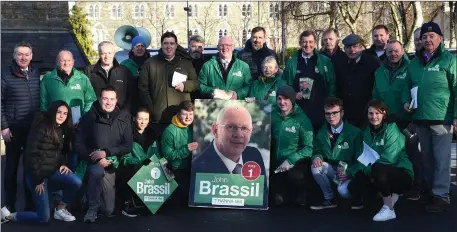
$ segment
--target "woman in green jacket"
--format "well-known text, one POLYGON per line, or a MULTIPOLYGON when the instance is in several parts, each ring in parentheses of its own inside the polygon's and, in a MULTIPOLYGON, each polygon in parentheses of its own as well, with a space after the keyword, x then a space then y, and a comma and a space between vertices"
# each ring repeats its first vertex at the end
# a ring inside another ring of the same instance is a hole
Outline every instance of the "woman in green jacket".
POLYGON ((140 108, 134 117, 134 124, 133 139, 134 139, 132 151, 128 154, 121 157, 119 167, 116 173, 117 178, 116 178, 119 196, 124 202, 124 206, 122 212, 122 214, 128 217, 136 217, 138 214, 137 210, 135 206, 141 202, 130 188, 127 183, 143 165, 147 166, 151 162, 150 158, 154 155, 158 155, 157 141, 158 137, 154 130, 150 127, 148 127, 150 118, 150 114, 146 108, 140 108))
POLYGON ((368 165, 364 170, 365 174, 370 177, 374 186, 375 186, 382 196, 384 204, 380 211, 373 217, 373 221, 386 221, 396 218, 394 206, 398 199, 400 194, 412 187, 413 179, 414 175, 412 165, 407 156, 405 149, 405 138, 398 128, 395 123, 389 123, 385 120, 388 114, 387 106, 380 100, 371 100, 368 105, 368 120, 370 124, 363 132, 364 147, 364 152, 362 155, 368 154, 371 149, 371 154, 376 153, 380 156, 374 163, 368 165))
POLYGON ((261 101, 267 101, 272 104, 276 104, 276 94, 279 87, 286 84, 281 78, 279 71, 279 67, 277 62, 274 56, 267 56, 262 62, 261 66, 263 75, 260 76, 258 80, 254 81, 249 91, 248 96, 245 100, 248 102, 261 101))
POLYGON ((175 179, 179 186, 173 197, 176 201, 173 203, 180 205, 187 205, 190 186, 190 168, 192 152, 197 150, 198 146, 198 142, 193 142, 193 131, 191 125, 194 119, 194 107, 191 101, 185 100, 179 106, 179 111, 177 115, 173 116, 172 122, 161 135, 161 153, 166 160, 171 164, 171 168, 175 177, 175 179))

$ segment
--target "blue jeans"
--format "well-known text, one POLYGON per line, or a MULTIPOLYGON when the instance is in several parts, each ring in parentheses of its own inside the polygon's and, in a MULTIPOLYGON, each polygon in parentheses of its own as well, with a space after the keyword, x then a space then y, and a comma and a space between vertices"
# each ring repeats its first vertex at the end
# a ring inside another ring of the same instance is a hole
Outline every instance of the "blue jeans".
POLYGON ((330 164, 326 162, 323 162, 322 166, 318 168, 311 167, 312 174, 314 178, 320 187, 323 193, 326 200, 331 200, 335 197, 334 196, 330 181, 335 177, 336 173, 336 172, 330 164))
POLYGON ((36 185, 32 183, 31 177, 26 176, 26 181, 28 187, 32 193, 32 197, 36 208, 36 212, 29 211, 27 212, 17 212, 16 219, 18 221, 42 222, 44 223, 48 222, 50 216, 49 197, 49 193, 59 190, 63 190, 63 203, 69 204, 76 195, 82 184, 82 181, 73 173, 65 174, 61 174, 58 169, 50 178, 44 180, 44 192, 40 195, 37 194, 35 190, 36 185))

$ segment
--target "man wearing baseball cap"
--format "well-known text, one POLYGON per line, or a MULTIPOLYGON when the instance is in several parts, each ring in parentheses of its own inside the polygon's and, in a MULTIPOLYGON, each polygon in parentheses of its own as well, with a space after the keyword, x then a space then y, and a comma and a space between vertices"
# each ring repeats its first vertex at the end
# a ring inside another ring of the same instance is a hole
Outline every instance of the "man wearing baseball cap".
POLYGON ((424 190, 427 194, 422 196, 428 203, 425 211, 438 213, 447 210, 450 206, 449 188, 450 184, 450 156, 453 130, 456 133, 457 121, 457 96, 456 57, 444 49, 443 39, 443 35, 439 26, 435 23, 431 21, 422 25, 420 35, 423 44, 423 48, 416 52, 416 56, 411 62, 408 68, 406 79, 408 84, 404 89, 402 98, 405 110, 412 113, 413 121, 417 126, 417 132, 421 148, 425 182, 424 190), (417 94, 414 100, 417 104, 410 104, 412 98, 411 89, 417 87, 417 94))

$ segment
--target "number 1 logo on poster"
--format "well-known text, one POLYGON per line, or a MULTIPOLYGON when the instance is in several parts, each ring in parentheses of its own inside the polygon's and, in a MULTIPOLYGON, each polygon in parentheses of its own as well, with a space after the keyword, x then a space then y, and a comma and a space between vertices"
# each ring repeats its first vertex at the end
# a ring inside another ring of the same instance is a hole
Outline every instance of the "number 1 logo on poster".
POLYGON ((261 173, 261 169, 259 164, 258 163, 253 161, 249 161, 244 164, 242 168, 241 173, 244 179, 251 181, 253 181, 255 180, 259 177, 261 173))

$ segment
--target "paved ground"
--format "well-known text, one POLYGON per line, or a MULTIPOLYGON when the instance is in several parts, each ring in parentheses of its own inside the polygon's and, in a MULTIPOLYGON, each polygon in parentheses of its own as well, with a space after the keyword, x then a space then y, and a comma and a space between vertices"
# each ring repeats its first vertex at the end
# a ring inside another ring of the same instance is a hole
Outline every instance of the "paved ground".
MULTIPOLYGON (((5 223, 1 225, 2 231, 9 232, 21 231, 46 232, 63 231, 67 232, 136 231, 152 232, 161 231, 215 231, 219 232, 228 231, 270 231, 274 232, 283 231, 302 230, 308 232, 315 232, 336 230, 341 231, 413 231, 417 232, 424 231, 434 231, 438 228, 442 231, 457 231, 457 224, 455 220, 457 216, 457 191, 454 185, 451 207, 450 211, 440 214, 426 214, 418 203, 401 199, 396 207, 397 219, 381 223, 376 223, 371 220, 381 205, 380 199, 375 198, 366 203, 366 208, 358 212, 352 212, 344 202, 339 208, 317 212, 313 212, 306 208, 282 208, 265 211, 210 209, 191 208, 178 210, 167 207, 162 208, 155 216, 142 216, 132 219, 119 215, 113 218, 99 218, 95 224, 86 224, 81 221, 85 212, 75 212, 78 221, 68 223, 52 219, 48 225, 43 225, 20 223, 5 223)), ((18 210, 23 208, 23 191, 19 190, 18 196, 21 200, 17 206, 18 210)), ((2 174, 4 169, 4 156, 2 156, 2 174)), ((455 143, 454 145, 454 159, 455 157, 455 143)))

